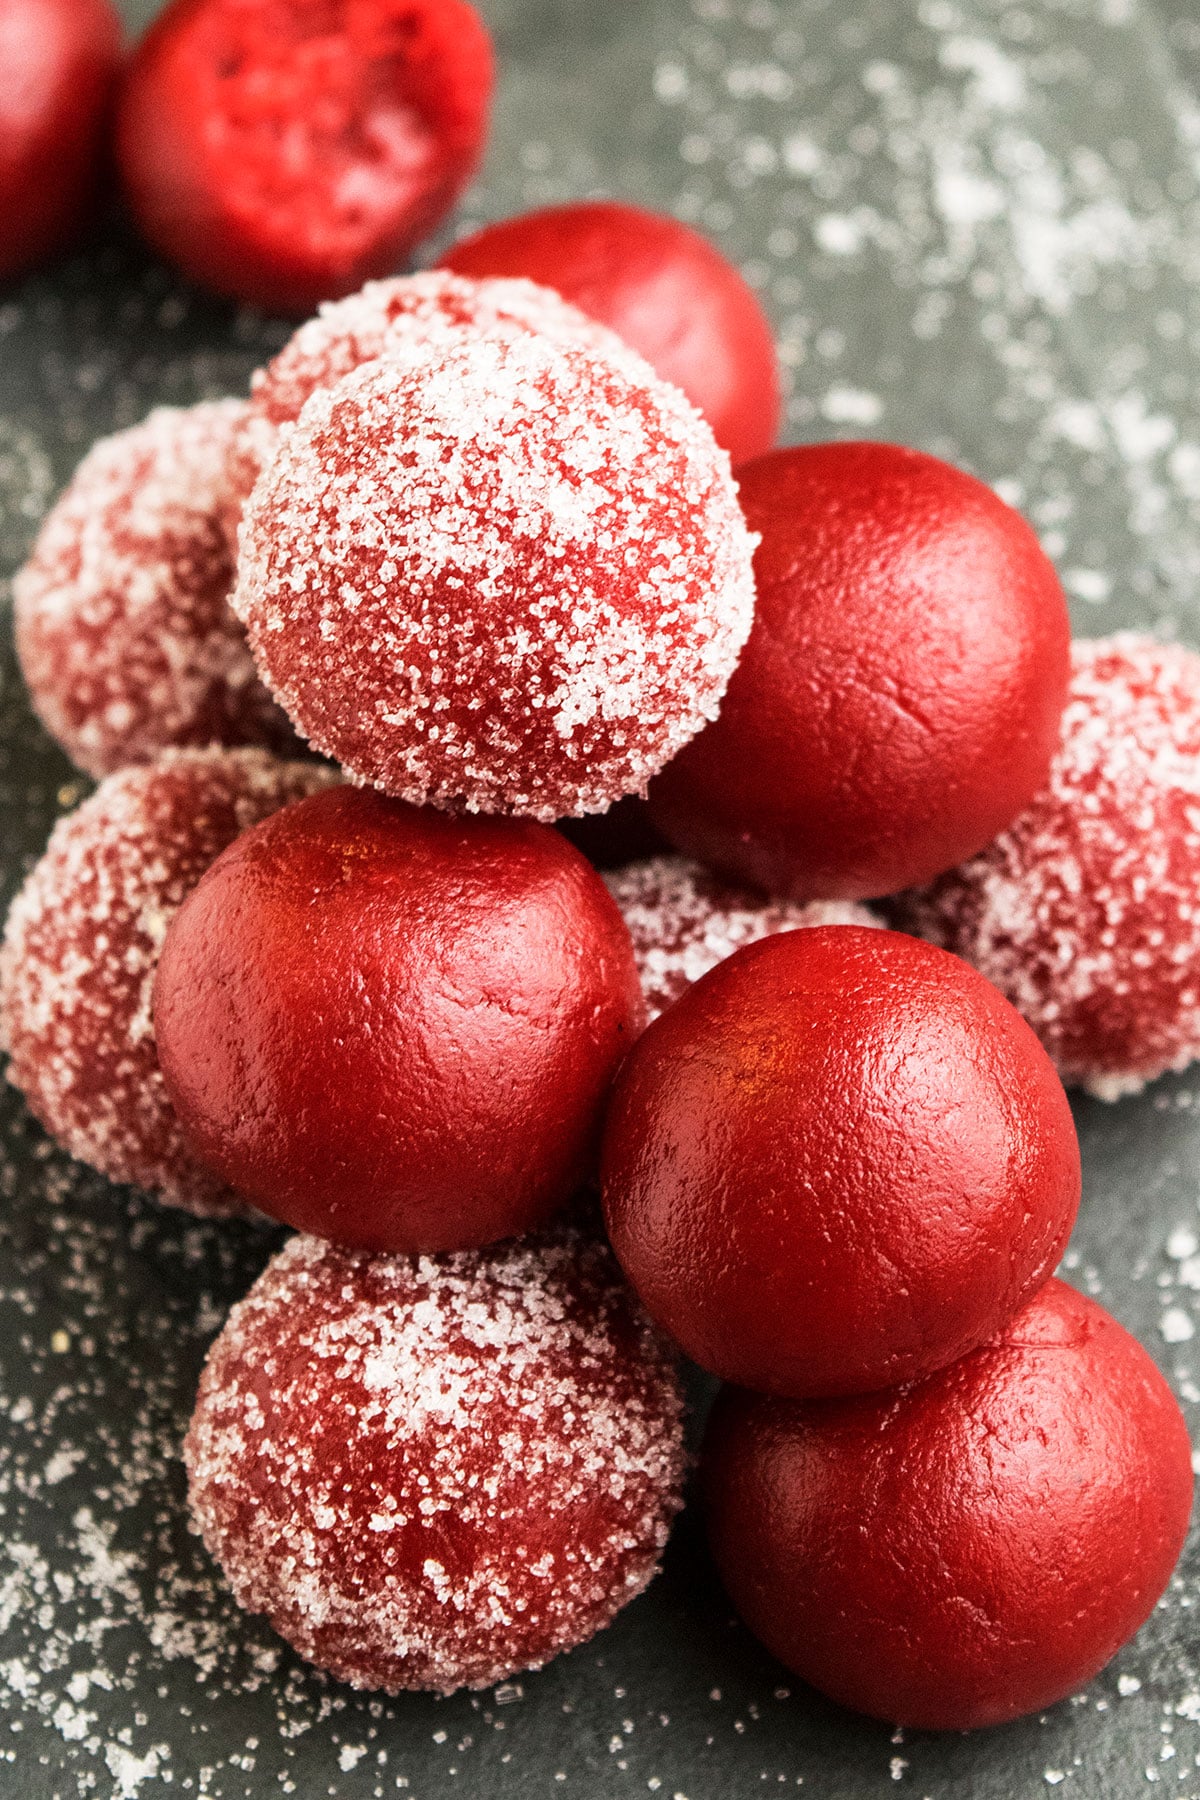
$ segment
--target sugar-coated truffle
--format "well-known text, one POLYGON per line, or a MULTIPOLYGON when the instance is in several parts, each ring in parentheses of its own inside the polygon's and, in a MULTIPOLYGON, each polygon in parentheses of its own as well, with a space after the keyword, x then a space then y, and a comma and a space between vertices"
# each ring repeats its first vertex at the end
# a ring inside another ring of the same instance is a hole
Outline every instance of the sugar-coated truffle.
POLYGON ((738 469, 739 492, 751 530, 758 533, 756 621, 717 718, 655 780, 649 795, 653 820, 676 847, 725 875, 795 899, 880 897, 929 879, 980 849, 1015 818, 1043 783, 1056 745, 1068 678, 1069 620, 1061 585, 1032 528, 985 484, 933 456, 890 444, 841 442, 785 448, 738 469))
POLYGON ((923 891, 901 896, 894 909, 899 922, 971 961, 1007 996, 1035 1029, 1066 1080, 1108 1100, 1136 1090, 1164 1071, 1181 1069, 1200 1055, 1200 655, 1130 633, 1077 644, 1062 737, 1047 784, 1013 824, 985 850, 923 891))
POLYGON ((771 936, 743 947, 702 977, 644 1033, 621 1068, 606 1118, 601 1167, 605 1220, 615 1252, 652 1316, 708 1371, 751 1389, 794 1396, 833 1396, 888 1387, 926 1375, 988 1340, 1051 1273, 1065 1247, 1080 1200, 1080 1159, 1070 1109, 1054 1068, 1029 1027, 993 987, 961 960, 897 932, 830 924, 771 936))
POLYGON ((631 352, 616 347, 605 357, 525 332, 513 337, 464 337, 438 353, 389 354, 312 395, 253 492, 243 522, 236 597, 262 676, 302 733, 361 781, 408 800, 457 810, 519 813, 545 820, 603 809, 647 779, 717 711, 754 610, 751 547, 725 456, 691 406, 631 352))
POLYGON ((875 1396, 817 1403, 781 1400, 726 1390, 710 1419, 702 1460, 709 1535, 718 1569, 745 1623, 788 1667, 834 1700, 893 1723, 954 1731, 995 1724, 1047 1707, 1083 1688, 1148 1617, 1170 1577, 1187 1533, 1193 1486, 1189 1432, 1167 1383, 1141 1346, 1100 1305, 1051 1280, 992 1342, 919 1384, 875 1396))
POLYGON ((726 884, 699 865, 680 857, 664 856, 629 864, 604 878, 630 933, 651 1023, 707 972, 743 946, 782 932, 821 925, 852 924, 870 927, 879 923, 865 908, 851 902, 815 902, 800 904, 771 900, 756 892, 726 884))
POLYGON ((235 569, 221 520, 228 503, 231 459, 246 413, 245 402, 230 400, 154 411, 141 424, 97 441, 43 525, 31 556, 13 584, 18 657, 35 706, 46 727, 78 765, 97 777, 174 747, 252 743, 279 744, 288 738, 286 722, 260 683, 241 627, 228 604, 235 569))
POLYGON ((617 1066, 642 1027, 644 1009, 628 933, 600 877, 559 833, 529 820, 455 817, 342 786, 279 813, 229 847, 175 916, 161 952, 153 1004, 159 1056, 169 1093, 198 1156, 264 1211, 303 1231, 369 1249, 426 1252, 466 1248, 530 1230, 567 1203, 593 1168, 604 1107, 617 1066))
POLYGON ((544 1662, 591 1637, 650 1582, 678 1507, 684 1466, 681 1395, 672 1357, 624 1285, 605 1246, 567 1233, 435 1258, 368 1256, 305 1237, 292 1238, 233 1313, 210 1353, 185 1449, 193 1515, 243 1608, 262 1613, 302 1655, 357 1687, 388 1690, 481 1687, 544 1662))
POLYGON ((167 751, 156 763, 116 773, 54 829, 48 848, 13 902, 0 951, 0 1037, 9 1056, 8 1076, 46 1129, 74 1156, 115 1180, 149 1188, 164 1200, 201 1214, 237 1208, 226 1185, 198 1167, 183 1139, 159 1071, 151 1014, 152 983, 168 921, 213 859, 243 830, 332 778, 316 764, 281 763, 259 749, 167 751))

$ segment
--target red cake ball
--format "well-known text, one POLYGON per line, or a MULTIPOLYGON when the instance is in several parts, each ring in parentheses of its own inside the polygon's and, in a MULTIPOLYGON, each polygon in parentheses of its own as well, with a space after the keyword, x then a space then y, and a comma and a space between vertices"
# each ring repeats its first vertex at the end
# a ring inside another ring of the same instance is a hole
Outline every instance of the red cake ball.
POLYGON ((966 957, 1002 990, 1032 1025, 1068 1083, 1079 1083, 1106 1100, 1134 1091, 1168 1069, 1182 1069, 1200 1053, 1200 655, 1123 633, 1111 639, 1077 643, 1062 739, 1047 784, 1015 822, 984 851, 925 890, 901 897, 895 910, 902 924, 966 957))
POLYGON ((758 595, 755 625, 718 719, 671 765, 650 791, 654 820, 677 847, 727 875, 797 899, 877 897, 928 879, 978 850, 1013 819, 1043 783, 1057 741, 1068 676, 1069 624, 1063 592, 1030 527, 981 483, 933 457, 884 443, 835 443, 782 450, 738 471, 748 525, 763 536, 755 560, 758 595))
POLYGON ((213 859, 243 830, 332 778, 317 765, 278 762, 259 749, 167 752, 157 763, 111 775, 83 805, 56 825, 47 850, 13 903, 0 952, 0 1037, 9 1056, 8 1076, 42 1124, 72 1155, 110 1177, 154 1191, 161 1199, 200 1214, 238 1209, 226 1186, 198 1166, 184 1142, 159 1071, 150 1008, 153 977, 168 921, 213 859))
POLYGON ((619 1075, 605 1130, 602 1170, 604 1211, 613 1247, 652 1316, 709 1372, 759 1391, 805 1397, 862 1393, 924 1376, 988 1340, 1051 1273, 1065 1247, 1080 1197, 1080 1160, 1069 1106, 1052 1066, 1030 1029, 989 983, 956 958, 899 933, 842 925, 788 932, 745 946, 700 979, 644 1034, 619 1075))
POLYGON ((287 723, 258 680, 242 628, 228 605, 234 566, 219 518, 227 500, 231 452, 247 409, 241 401, 222 401, 182 409, 160 408, 140 424, 97 442, 42 526, 32 556, 13 584, 16 642, 23 672, 42 722, 78 765, 95 776, 150 759, 164 747, 286 742, 287 723))
POLYGON ((736 463, 770 451, 778 436, 782 406, 781 381, 772 330, 754 293, 737 270, 705 237, 673 218, 620 202, 594 201, 555 206, 492 224, 460 242, 442 259, 444 266, 470 276, 523 276, 557 290, 581 310, 609 327, 646 358, 662 377, 680 388, 710 423, 716 438, 736 463))
POLYGON ((550 1238, 434 1258, 372 1257, 299 1236, 287 1244, 232 1315, 210 1353, 186 1446, 192 1513, 242 1606, 262 1614, 302 1655, 357 1687, 388 1690, 485 1687, 587 1640, 649 1584, 679 1505, 683 1472, 682 1399, 671 1356, 624 1286, 606 1248, 566 1233, 550 1238))
POLYGON ((346 298, 324 304, 315 317, 301 325, 280 353, 254 377, 245 425, 239 437, 234 482, 237 515, 277 445, 281 428, 295 421, 312 392, 330 387, 352 370, 391 352, 431 354, 465 335, 539 333, 562 345, 582 345, 604 355, 619 341, 551 291, 524 280, 471 280, 440 269, 373 282, 346 298))
POLYGON ((464 337, 437 354, 390 355, 313 394, 254 491, 243 522, 235 601, 264 679, 304 735, 362 781, 417 804, 554 819, 594 811, 645 787, 650 776, 715 713, 753 616, 751 548, 725 457, 698 416, 633 353, 616 346, 607 358, 526 332, 512 337, 464 337))
POLYGON ((283 313, 301 313, 393 270, 448 211, 475 169, 485 142, 493 74, 491 42, 478 13, 463 0, 253 0, 170 0, 140 43, 125 80, 118 122, 118 156, 131 209, 152 244, 193 279, 233 298, 283 313))
POLYGON ((759 894, 725 884, 698 865, 679 857, 665 856, 630 864, 605 880, 629 930, 651 1022, 675 1003, 695 982, 743 946, 779 933, 813 926, 847 924, 876 928, 879 923, 865 908, 849 902, 815 902, 803 905, 772 901, 759 894))
POLYGON ((710 1541, 721 1576, 749 1628, 792 1670, 835 1701, 894 1723, 933 1729, 971 1729, 1034 1713, 1083 1688, 1145 1621, 1167 1583, 1186 1536, 1193 1488, 1189 1434, 1169 1387, 1145 1351, 1098 1304, 1051 1280, 991 1343, 924 1381, 888 1394, 825 1402, 782 1401, 727 1389, 711 1415, 702 1459, 710 1541))
POLYGON ((200 1160, 272 1215, 302 1230, 370 1249, 419 1251, 465 1248, 531 1229, 568 1200, 592 1164, 603 1107, 617 1064, 642 1024, 643 1008, 628 934, 599 876, 559 834, 528 821, 449 818, 347 787, 313 797, 250 832, 217 861, 171 925, 160 961, 153 1007, 159 1052, 169 1091, 200 1160))
POLYGON ((120 57, 121 24, 109 0, 0 0, 0 199, 0 281, 9 280, 65 246, 83 219, 87 205, 98 190, 109 113, 120 57))

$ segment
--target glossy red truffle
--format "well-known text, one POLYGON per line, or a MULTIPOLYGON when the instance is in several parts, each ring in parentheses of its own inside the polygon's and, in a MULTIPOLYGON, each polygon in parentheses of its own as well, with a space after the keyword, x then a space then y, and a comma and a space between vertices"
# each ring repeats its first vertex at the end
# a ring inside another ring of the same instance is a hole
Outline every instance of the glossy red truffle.
POLYGON ((0 282, 14 277, 65 246, 83 220, 88 202, 97 196, 112 97, 120 56, 120 23, 109 0, 0 0, 0 238, 0 282))
POLYGON ((260 750, 170 752, 151 765, 111 775, 79 808, 56 825, 48 848, 12 904, 0 953, 0 1036, 9 1055, 8 1075, 43 1125, 74 1156, 115 1180, 147 1188, 169 1202, 203 1214, 238 1208, 226 1185, 198 1166, 182 1136, 159 1070, 150 1012, 152 983, 163 938, 173 912, 213 860, 240 832, 333 778, 316 764, 279 763, 260 750))
POLYGON ((842 925, 790 932, 744 947, 703 977, 645 1033, 620 1074, 606 1125, 602 1166, 604 1210, 613 1247, 648 1309, 697 1363, 723 1378, 765 1392, 802 1396, 859 1393, 924 1376, 989 1339, 1052 1271, 1067 1241, 1080 1196, 1080 1163, 1070 1110, 1055 1071, 1031 1031, 989 983, 956 958, 896 933, 842 925))
POLYGON ((344 299, 324 303, 315 317, 303 323, 280 352, 254 376, 232 478, 236 494, 235 528, 244 502, 277 447, 281 428, 295 421, 312 392, 330 387, 355 368, 390 353, 432 353, 466 335, 517 335, 533 331, 564 345, 581 345, 603 355, 619 341, 553 292, 524 280, 493 279, 473 280, 440 269, 372 282, 344 299))
POLYGON ((615 341, 607 354, 523 330, 510 336, 462 334, 437 352, 399 347, 312 395, 253 492, 243 520, 236 606, 264 679, 302 733, 363 781, 415 803, 541 818, 598 811, 645 783, 716 711, 752 619, 751 548, 726 458, 701 418, 641 360, 615 341))
POLYGON ((593 1635, 650 1582, 679 1503, 683 1471, 682 1400, 671 1356, 624 1285, 606 1248, 570 1234, 436 1258, 372 1257, 301 1237, 289 1242, 234 1312, 210 1353, 186 1446, 192 1512, 242 1606, 261 1613, 306 1657, 356 1686, 389 1690, 482 1687, 544 1662, 593 1635))
POLYGON ((705 237, 675 219, 623 203, 595 200, 556 206, 491 224, 452 247, 442 265, 469 276, 523 276, 556 290, 584 312, 608 326, 646 358, 662 377, 678 386, 710 422, 717 440, 737 463, 771 450, 778 434, 782 404, 780 376, 772 330, 754 293, 739 273, 705 237))
POLYGON ((42 722, 77 764, 96 776, 152 759, 162 748, 245 743, 286 744, 291 735, 286 721, 258 679, 242 627, 228 605, 235 567, 220 520, 229 492, 230 459, 246 413, 245 403, 229 400, 182 409, 159 408, 138 425, 97 441, 46 519, 29 560, 13 583, 17 655, 42 722))
POLYGON ((654 821, 679 848, 725 874, 795 898, 870 898, 923 882, 978 850, 1015 817, 1044 781, 1057 739, 1068 679, 1069 623, 1061 587, 1031 528, 983 484, 933 457, 882 443, 836 443, 783 450, 738 471, 748 525, 763 536, 754 561, 758 592, 755 625, 716 722, 682 753, 650 790, 654 821))
POLYGON ((727 1390, 710 1419, 703 1460, 710 1541, 719 1570, 745 1622, 788 1667, 834 1700, 892 1722, 925 1728, 970 1729, 1037 1711, 1081 1689, 1144 1622, 1169 1579, 1187 1532, 1193 1485, 1189 1434, 1171 1391, 1144 1349, 1096 1303, 1051 1280, 990 1344, 919 1384, 888 1394, 836 1401, 798 1403, 727 1390))
POLYGON ((852 902, 815 902, 803 904, 772 901, 761 895, 725 884, 702 867, 679 857, 661 856, 628 864, 605 878, 630 933, 651 1023, 699 979, 743 946, 778 933, 822 925, 851 924, 872 928, 880 924, 866 909, 852 902))
POLYGON ((274 1217, 331 1239, 368 1248, 421 1251, 469 1247, 532 1228, 566 1201, 588 1169, 615 1066, 641 1026, 642 1004, 628 935, 599 877, 557 833, 529 822, 455 819, 343 787, 300 804, 240 840, 214 867, 173 922, 161 956, 154 1000, 155 1028, 168 1089, 201 1160, 274 1217))
POLYGON ((1015 822, 986 849, 924 891, 902 896, 895 909, 904 925, 964 956, 1000 988, 1033 1026, 1068 1083, 1080 1083, 1107 1100, 1138 1089, 1167 1069, 1181 1069, 1200 1055, 1200 658, 1184 648, 1124 634, 1074 645, 1072 678, 1061 743, 1048 782, 1015 822))
POLYGON ((280 313, 301 313, 393 270, 450 208, 476 167, 486 136, 493 69, 491 42, 478 13, 464 0, 330 0, 316 7, 301 0, 172 0, 145 34, 125 79, 118 121, 118 153, 130 206, 151 243, 192 278, 220 292, 280 313))

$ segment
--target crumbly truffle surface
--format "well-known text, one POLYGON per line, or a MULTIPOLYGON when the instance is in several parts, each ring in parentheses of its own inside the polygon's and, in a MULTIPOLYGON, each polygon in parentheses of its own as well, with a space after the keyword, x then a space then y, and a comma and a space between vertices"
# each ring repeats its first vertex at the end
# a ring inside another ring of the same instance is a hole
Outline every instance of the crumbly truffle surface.
POLYGON ((244 520, 236 604, 264 678, 302 732, 359 780, 410 801, 457 810, 519 813, 544 820, 596 811, 635 791, 716 712, 754 611, 751 549, 726 457, 699 416, 631 351, 604 357, 527 333, 515 338, 466 338, 438 354, 378 360, 313 394, 254 491, 244 520))
POLYGON ((333 779, 320 765, 279 762, 260 749, 167 751, 156 763, 111 775, 77 810, 58 822, 46 851, 13 902, 0 949, 0 1039, 9 1056, 8 1077, 45 1127, 71 1154, 112 1178, 154 1191, 165 1201, 204 1215, 241 1209, 227 1189, 196 1164, 184 1141, 158 1066, 151 1015, 151 992, 160 949, 171 917, 211 862, 243 829, 333 779))
POLYGON ((102 439, 90 451, 44 524, 30 559, 13 584, 17 651, 35 706, 46 727, 79 766, 95 777, 151 758, 163 748, 209 744, 280 743, 288 736, 286 724, 258 679, 242 628, 227 604, 235 570, 221 521, 229 503, 232 459, 248 410, 242 401, 228 400, 184 408, 157 408, 139 425, 102 439))
POLYGON ((682 1402, 673 1359, 624 1285, 605 1245, 568 1231, 440 1257, 369 1256, 306 1237, 292 1238, 234 1312, 210 1353, 185 1450, 193 1514, 243 1607, 262 1612, 303 1655, 356 1686, 389 1690, 482 1687, 584 1641, 648 1584, 680 1503, 682 1402))
POLYGON ((696 863, 680 857, 665 856, 631 864, 604 877, 629 930, 651 1022, 669 1008, 693 984, 744 945, 785 931, 824 925, 878 926, 881 922, 863 906, 852 902, 832 901, 801 904, 772 900, 751 890, 730 886, 696 863))
POLYGON ((967 958, 1000 988, 1036 1030, 1066 1080, 1109 1100, 1137 1090, 1166 1070, 1183 1068, 1200 1054, 1200 655, 1127 632, 1109 639, 1077 642, 1062 739, 1047 785, 1015 823, 979 855, 896 905, 905 926, 967 958))

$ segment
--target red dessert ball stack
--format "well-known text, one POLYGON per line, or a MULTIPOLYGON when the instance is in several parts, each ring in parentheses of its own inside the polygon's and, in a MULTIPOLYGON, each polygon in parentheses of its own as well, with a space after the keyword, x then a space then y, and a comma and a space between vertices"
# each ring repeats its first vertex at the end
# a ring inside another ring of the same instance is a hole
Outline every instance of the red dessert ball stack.
POLYGON ((290 735, 286 721, 258 679, 242 628, 228 604, 235 569, 220 520, 230 504, 232 458, 246 418, 245 403, 229 400, 182 409, 158 408, 140 425, 97 441, 45 521, 30 558, 13 583, 17 653, 32 699, 47 728, 79 766, 98 776, 150 759, 165 748, 246 743, 285 744, 290 735))
POLYGON ((281 313, 301 313, 393 270, 451 206, 475 169, 485 141, 493 73, 491 43, 482 21, 466 0, 341 0, 315 7, 296 0, 171 0, 142 39, 125 78, 118 120, 117 150, 129 204, 150 242, 195 280, 224 294, 281 313))
POLYGON ((1066 1244, 1080 1199, 1080 1158, 1068 1104, 1052 1066, 1030 1029, 991 986, 959 960, 897 933, 829 925, 767 938, 740 950, 697 982, 642 1038, 619 1075, 606 1127, 602 1172, 605 1219, 616 1253, 648 1309, 695 1360, 715 1374, 760 1391, 797 1396, 839 1395, 895 1385, 930 1373, 989 1339, 1052 1272, 1066 1244))
POLYGON ((304 1656, 355 1686, 386 1690, 485 1687, 588 1639, 652 1578, 679 1500, 683 1474, 682 1399, 670 1354, 625 1288, 605 1248, 572 1234, 438 1258, 370 1257, 299 1237, 286 1246, 234 1312, 210 1353, 186 1447, 193 1513, 242 1606, 262 1613, 304 1656))
POLYGON ((1145 1352, 1100 1306, 1053 1280, 988 1344, 924 1382, 880 1395, 815 1404, 726 1390, 710 1419, 704 1450, 704 1483, 712 1550, 729 1592, 752 1630, 793 1670, 835 1700, 893 1723, 961 1731, 1041 1710, 1084 1686, 1144 1622, 1167 1583, 1186 1536, 1193 1491, 1190 1436, 1169 1387, 1145 1352))
POLYGON ((472 336, 430 355, 378 359, 312 396, 253 493, 243 521, 235 603, 266 681, 302 734, 363 781, 417 804, 554 819, 598 810, 635 791, 716 712, 752 618, 751 547, 725 457, 696 413, 631 352, 595 353, 526 332, 511 338, 472 336))
POLYGON ((780 377, 772 330, 753 292, 739 273, 706 238, 675 219, 615 201, 593 201, 552 207, 491 224, 452 247, 442 265, 463 275, 524 277, 556 290, 586 314, 611 328, 692 401, 736 464, 770 451, 778 434, 782 404, 780 377))
POLYGON ((57 825, 46 850, 10 909, 0 957, 0 1035, 9 1058, 8 1075, 47 1130, 72 1154, 113 1179, 147 1188, 166 1201, 203 1214, 241 1209, 225 1182, 195 1159, 163 1086, 149 1006, 155 971, 170 918, 211 862, 240 832, 333 778, 317 765, 278 762, 261 750, 173 751, 149 766, 111 775, 89 799, 57 825))
POLYGON ((1180 647, 1125 633, 1110 639, 1075 644, 1069 700, 1049 781, 1017 819, 985 850, 926 890, 902 897, 893 910, 905 926, 967 958, 1001 989, 1032 1025, 1067 1081, 1108 1100, 1136 1091, 1165 1071, 1182 1069, 1200 1054, 1200 656, 1180 647))
POLYGON ((265 1211, 302 1230, 373 1249, 430 1251, 482 1244, 535 1227, 565 1203, 590 1169, 607 1091, 617 1064, 642 1025, 643 1008, 628 934, 599 876, 559 834, 529 821, 452 818, 341 787, 289 809, 230 846, 173 921, 160 960, 154 1000, 155 1031, 168 1090, 200 1159, 265 1211))
POLYGON ((1013 819, 1043 783, 1057 739, 1068 677, 1069 624, 1062 589, 1030 526, 983 484, 933 457, 883 443, 841 443, 782 450, 739 470, 739 490, 751 530, 759 533, 756 622, 717 720, 679 755, 650 790, 652 817, 674 845, 726 875, 796 899, 871 898, 926 880, 981 848, 1013 819))

